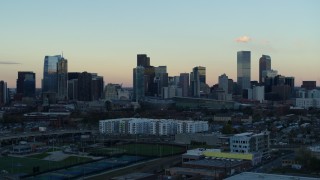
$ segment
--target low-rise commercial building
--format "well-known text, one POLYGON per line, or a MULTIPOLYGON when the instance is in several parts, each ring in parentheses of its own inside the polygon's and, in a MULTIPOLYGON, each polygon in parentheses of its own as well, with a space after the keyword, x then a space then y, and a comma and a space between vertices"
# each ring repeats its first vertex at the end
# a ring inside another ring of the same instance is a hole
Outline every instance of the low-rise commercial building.
POLYGON ((270 132, 266 131, 265 131, 258 134, 257 134, 250 132, 245 133, 237 134, 231 137, 230 138, 230 149, 232 153, 248 153, 261 152, 264 158, 270 155, 270 132))

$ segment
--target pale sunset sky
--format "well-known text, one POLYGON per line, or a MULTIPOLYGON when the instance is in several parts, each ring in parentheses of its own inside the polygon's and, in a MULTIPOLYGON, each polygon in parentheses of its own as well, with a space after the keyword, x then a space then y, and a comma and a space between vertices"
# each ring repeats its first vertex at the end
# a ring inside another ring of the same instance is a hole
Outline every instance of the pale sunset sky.
POLYGON ((63 54, 68 61, 69 72, 95 72, 104 77, 105 83, 121 83, 126 87, 132 86, 132 70, 136 65, 136 54, 147 54, 151 59, 151 65, 155 66, 166 65, 170 76, 178 75, 183 72, 191 72, 194 66, 206 66, 207 83, 211 86, 218 82, 218 76, 224 73, 236 81, 236 57, 237 51, 246 50, 251 51, 251 70, 252 80, 258 80, 258 61, 262 54, 271 55, 272 69, 278 70, 279 74, 287 76, 294 76, 296 85, 300 85, 303 80, 315 80, 320 86, 320 0, 270 0, 266 1, 252 0, 227 0, 223 1, 209 0, 82 0, 0 0, 0 79, 8 82, 8 87, 16 88, 17 71, 32 71, 36 73, 37 87, 41 87, 41 80, 43 76, 43 68, 44 56, 63 54))

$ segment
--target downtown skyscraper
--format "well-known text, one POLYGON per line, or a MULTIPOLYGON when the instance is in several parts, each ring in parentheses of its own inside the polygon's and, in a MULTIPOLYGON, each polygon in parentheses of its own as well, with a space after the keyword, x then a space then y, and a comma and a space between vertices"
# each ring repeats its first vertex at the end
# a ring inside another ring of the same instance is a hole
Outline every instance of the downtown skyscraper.
POLYGON ((68 64, 67 60, 62 57, 58 62, 57 65, 57 81, 58 99, 61 100, 67 100, 68 98, 68 64))
POLYGON ((54 93, 58 96, 55 96, 60 100, 64 100, 68 99, 68 64, 66 59, 65 59, 60 55, 56 55, 54 56, 45 56, 44 61, 44 67, 42 85, 42 92, 45 93, 54 93))
POLYGON ((137 102, 142 99, 144 98, 145 94, 145 85, 144 67, 142 66, 137 66, 137 67, 133 69, 133 100, 137 102))
POLYGON ((8 102, 8 94, 7 83, 3 81, 0 81, 0 107, 4 105, 8 102))
POLYGON ((58 65, 58 61, 62 58, 61 55, 58 55, 54 56, 45 56, 44 61, 44 67, 42 83, 42 92, 52 92, 56 93, 58 92, 57 73, 58 65))
POLYGON ((251 52, 249 51, 238 51, 237 54, 237 83, 239 87, 240 92, 238 93, 242 94, 242 90, 250 88, 251 74, 251 52))
POLYGON ((206 83, 206 68, 201 66, 197 66, 199 67, 194 67, 192 72, 190 74, 190 83, 192 96, 196 97, 200 97, 201 91, 203 92, 204 91, 203 87, 205 87, 206 83))
POLYGON ((17 90, 16 99, 22 100, 20 99, 23 97, 31 97, 31 98, 35 97, 35 96, 36 78, 35 73, 28 71, 19 71, 18 74, 17 85, 16 83, 17 90))
POLYGON ((271 69, 271 60, 270 56, 266 55, 262 55, 262 56, 259 60, 259 82, 261 83, 263 82, 263 78, 266 78, 264 77, 263 76, 264 71, 270 71, 271 69))

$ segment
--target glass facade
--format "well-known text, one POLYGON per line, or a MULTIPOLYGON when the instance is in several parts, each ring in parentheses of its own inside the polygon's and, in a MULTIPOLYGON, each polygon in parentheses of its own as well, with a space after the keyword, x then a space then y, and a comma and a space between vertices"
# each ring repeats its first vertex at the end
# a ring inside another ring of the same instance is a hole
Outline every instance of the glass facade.
POLYGON ((53 92, 57 93, 58 92, 57 73, 57 68, 58 64, 57 64, 61 57, 60 55, 55 55, 57 56, 45 56, 44 63, 44 70, 42 84, 42 92, 53 92))
POLYGON ((237 52, 237 82, 239 86, 240 91, 242 92, 243 88, 244 89, 250 88, 251 74, 251 52, 249 51, 241 51, 237 52))
POLYGON ((140 66, 134 68, 133 73, 133 87, 134 85, 133 92, 133 99, 136 101, 138 101, 143 98, 145 94, 145 90, 144 70, 145 70, 144 67, 140 66))
POLYGON ((57 77, 58 93, 58 97, 60 100, 64 100, 68 99, 68 64, 66 59, 62 58, 60 59, 59 60, 57 66, 57 77))
POLYGON ((259 82, 262 83, 264 78, 266 77, 263 77, 263 71, 270 71, 271 69, 271 60, 270 56, 266 55, 262 55, 262 56, 259 60, 259 82))

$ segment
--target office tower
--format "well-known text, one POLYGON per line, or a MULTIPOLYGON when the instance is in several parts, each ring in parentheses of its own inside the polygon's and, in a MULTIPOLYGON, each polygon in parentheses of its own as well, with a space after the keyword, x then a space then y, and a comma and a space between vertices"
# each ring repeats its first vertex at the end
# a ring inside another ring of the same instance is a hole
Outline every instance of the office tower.
POLYGON ((58 81, 57 73, 58 65, 58 61, 62 58, 61 55, 57 55, 55 56, 45 56, 44 61, 44 68, 42 84, 42 92, 52 92, 57 93, 58 91, 58 85, 57 81, 58 81))
POLYGON ((180 77, 179 84, 180 88, 182 88, 182 95, 183 97, 187 97, 189 94, 188 95, 189 91, 189 73, 180 73, 180 77))
POLYGON ((145 54, 138 54, 137 57, 137 66, 147 67, 150 66, 150 57, 149 57, 145 54))
POLYGON ((262 56, 259 60, 259 82, 262 83, 263 81, 264 75, 263 77, 263 73, 262 75, 263 71, 266 71, 271 70, 271 60, 270 56, 266 55, 262 55, 262 56))
POLYGON ((92 76, 92 100, 98 100, 103 98, 104 85, 104 81, 102 76, 99 76, 95 73, 93 73, 92 76))
POLYGON ((155 68, 152 66, 146 66, 148 67, 144 67, 144 80, 145 86, 144 84, 145 89, 144 92, 145 90, 145 95, 148 96, 155 96, 157 93, 156 83, 154 82, 155 74, 155 68))
POLYGON ((155 67, 151 66, 150 63, 150 57, 149 57, 145 54, 138 54, 137 57, 137 67, 140 66, 144 67, 144 88, 145 88, 144 92, 146 96, 156 96, 158 93, 157 85, 154 80, 155 80, 155 67))
POLYGON ((118 91, 122 89, 122 86, 118 84, 116 84, 108 83, 105 87, 105 96, 104 94, 105 100, 117 100, 119 99, 118 95, 118 91))
POLYGON ((8 94, 7 83, 3 81, 0 81, 0 107, 4 105, 8 102, 8 94))
POLYGON ((77 100, 78 98, 78 81, 79 75, 82 73, 78 72, 68 72, 68 99, 71 100, 77 100))
POLYGON ((234 81, 232 79, 228 79, 228 94, 233 94, 234 92, 234 81))
POLYGON ((157 95, 157 96, 161 96, 162 95, 162 91, 163 87, 168 87, 168 78, 167 67, 165 66, 158 66, 160 67, 155 67, 155 75, 154 82, 156 87, 157 95))
POLYGON ((78 79, 80 74, 82 73, 78 72, 68 72, 68 80, 78 79))
POLYGON ((265 79, 267 78, 271 78, 269 77, 273 78, 277 76, 278 75, 278 71, 274 70, 263 70, 262 73, 262 78, 260 83, 265 83, 265 79))
POLYGON ((218 85, 220 89, 224 90, 224 91, 227 95, 229 91, 228 84, 229 86, 228 77, 226 74, 221 74, 223 75, 219 76, 218 81, 218 85))
POLYGON ((79 78, 75 79, 68 80, 68 99, 71 100, 77 100, 78 98, 78 79, 79 78))
POLYGON ((303 81, 301 87, 301 88, 305 88, 307 90, 311 90, 316 89, 316 81, 303 81))
POLYGON ((68 65, 67 60, 62 57, 58 62, 57 65, 57 81, 58 95, 58 99, 63 100, 67 100, 68 98, 68 65))
POLYGON ((92 101, 92 74, 87 72, 81 72, 83 73, 79 74, 78 83, 78 100, 81 101, 92 101))
POLYGON ((35 97, 35 90, 36 84, 35 73, 26 71, 24 72, 18 72, 17 87, 17 92, 18 96, 23 97, 35 97))
POLYGON ((133 69, 133 99, 134 101, 138 101, 144 98, 145 94, 145 84, 144 67, 140 66, 137 66, 137 67, 133 69))
POLYGON ((250 88, 251 74, 251 52, 249 51, 241 51, 237 52, 237 82, 239 86, 240 93, 241 95, 242 90, 245 89, 250 88))
POLYGON ((203 91, 202 86, 203 88, 206 84, 206 68, 204 67, 198 66, 193 68, 193 72, 191 74, 192 77, 190 77, 192 92, 192 96, 196 97, 200 97, 200 92, 203 91))

